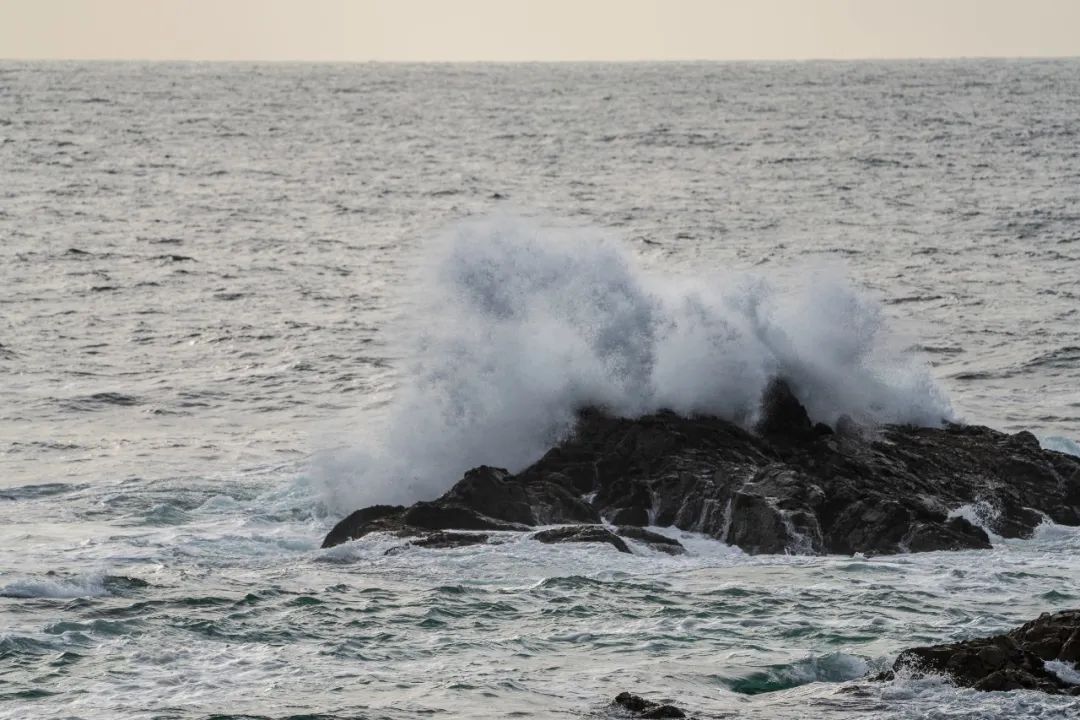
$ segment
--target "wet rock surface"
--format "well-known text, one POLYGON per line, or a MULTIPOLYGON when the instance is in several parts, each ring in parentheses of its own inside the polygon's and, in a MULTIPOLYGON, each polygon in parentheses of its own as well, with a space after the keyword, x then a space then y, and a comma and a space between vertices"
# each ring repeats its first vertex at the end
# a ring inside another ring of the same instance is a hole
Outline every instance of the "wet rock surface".
POLYGON ((345 518, 325 537, 324 548, 380 530, 406 536, 447 530, 524 531, 538 526, 614 524, 607 532, 637 540, 659 550, 675 546, 627 529, 661 525, 706 534, 751 553, 868 554, 990 548, 989 537, 981 525, 1004 537, 1027 537, 1047 518, 1058 524, 1080 526, 1080 458, 1041 449, 1036 438, 1027 432, 1010 435, 983 427, 948 424, 940 428, 901 426, 861 429, 843 417, 835 429, 812 422, 788 385, 776 381, 763 397, 763 416, 753 433, 715 416, 682 417, 666 411, 634 419, 613 417, 596 410, 582 411, 575 434, 516 475, 487 465, 471 470, 441 498, 408 507, 378 506, 362 509, 345 518), (980 514, 978 526, 967 519, 973 508, 980 514))
POLYGON ((1005 634, 953 643, 908 649, 902 652, 894 663, 892 672, 885 673, 877 679, 889 679, 902 670, 916 675, 933 674, 947 675, 958 685, 986 691, 1037 690, 1055 694, 1080 695, 1080 686, 1063 679, 1046 663, 1055 661, 1075 665, 1080 659, 1080 610, 1068 610, 1044 615, 1005 634))
POLYGON ((430 534, 412 541, 412 545, 429 548, 444 548, 459 547, 477 544, 483 544, 489 541, 490 535, 478 533, 447 532, 443 531, 430 534))
POLYGON ((542 531, 532 535, 533 539, 548 544, 590 542, 609 543, 620 552, 627 553, 631 552, 624 540, 608 529, 602 526, 590 525, 592 526, 566 526, 542 531))
POLYGON ((681 555, 686 553, 685 549, 679 541, 641 527, 622 525, 614 529, 620 537, 639 542, 657 551, 672 555, 681 555))

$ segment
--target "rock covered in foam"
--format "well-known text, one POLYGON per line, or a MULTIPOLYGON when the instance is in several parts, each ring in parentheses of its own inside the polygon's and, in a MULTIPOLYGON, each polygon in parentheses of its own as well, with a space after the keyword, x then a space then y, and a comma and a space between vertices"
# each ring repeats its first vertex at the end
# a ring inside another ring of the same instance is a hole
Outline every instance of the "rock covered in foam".
POLYGON ((901 653, 894 664, 893 672, 883 674, 877 679, 890 679, 897 672, 908 672, 915 675, 936 674, 947 675, 958 685, 986 691, 1004 691, 1021 689, 1038 690, 1055 694, 1080 695, 1080 686, 1062 677, 1046 664, 1053 662, 1068 663, 1073 666, 1080 660, 1080 610, 1068 610, 1045 614, 1005 634, 953 643, 908 649, 901 653))
MULTIPOLYGON (((707 534, 751 553, 887 553, 990 548, 987 529, 1003 537, 1025 537, 1047 518, 1061 525, 1080 525, 1080 458, 1041 449, 1029 432, 1010 435, 982 427, 949 424, 939 428, 889 425, 872 430, 814 425, 788 384, 778 380, 764 393, 762 418, 753 432, 712 416, 683 417, 667 411, 632 419, 613 417, 595 409, 581 412, 575 434, 516 475, 487 465, 470 471, 441 498, 409 507, 375 506, 352 513, 327 535, 324 548, 377 531, 419 535, 445 530, 510 531, 550 525, 599 525, 604 520, 620 527, 667 526, 707 534), (957 510, 966 506, 979 506, 983 516, 976 525, 957 510)), ((631 537, 659 549, 664 542, 631 537)))

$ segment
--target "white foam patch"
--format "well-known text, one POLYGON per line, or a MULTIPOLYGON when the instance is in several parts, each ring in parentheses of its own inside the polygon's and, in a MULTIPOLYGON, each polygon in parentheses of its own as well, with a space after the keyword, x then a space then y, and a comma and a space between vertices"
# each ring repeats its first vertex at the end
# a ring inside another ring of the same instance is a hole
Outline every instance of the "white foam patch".
POLYGON ((778 284, 762 275, 718 271, 676 280, 644 272, 620 242, 594 231, 552 228, 518 218, 504 217, 461 224, 432 243, 411 301, 414 323, 393 333, 404 336, 405 380, 384 422, 348 450, 320 457, 312 471, 330 507, 343 511, 378 502, 405 503, 438 495, 473 467, 485 463, 517 470, 537 459, 572 428, 577 410, 593 404, 630 417, 666 408, 685 414, 710 413, 747 425, 756 421, 761 394, 772 377, 785 376, 814 419, 832 424, 843 413, 865 423, 904 422, 933 426, 953 417, 949 403, 921 361, 902 349, 911 345, 887 329, 880 305, 833 269, 806 271, 797 282, 778 284))
POLYGON ((1038 544, 1064 552, 1071 548, 1080 548, 1080 527, 1067 526, 1054 523, 1046 518, 1041 524, 1037 526, 1029 541, 1033 541, 1038 544))
POLYGON ((1064 437, 1058 436, 1049 436, 1051 437, 1040 438, 1040 444, 1043 449, 1051 450, 1080 457, 1080 443, 1064 437))
POLYGON ((772 669, 769 674, 779 681, 794 684, 804 684, 814 682, 842 682, 862 677, 869 672, 870 667, 865 658, 841 652, 834 652, 824 655, 812 655, 785 667, 772 669))
POLYGON ((1054 660, 1044 662, 1045 668, 1056 675, 1064 682, 1074 685, 1080 685, 1080 671, 1075 663, 1064 661, 1054 660))
POLYGON ((992 545, 997 545, 1005 539, 993 531, 989 525, 1001 514, 998 510, 987 502, 978 502, 959 506, 948 513, 948 518, 961 517, 985 531, 992 545))
POLYGON ((0 588, 0 597, 19 598, 27 599, 34 598, 51 598, 62 599, 86 597, 95 597, 110 594, 104 585, 105 574, 92 574, 73 578, 61 579, 48 578, 44 579, 22 579, 7 584, 0 588))
POLYGON ((1004 718, 1067 718, 1076 717, 1078 702, 1076 698, 1062 695, 1051 695, 1044 692, 1031 690, 1016 690, 1005 692, 991 692, 957 687, 946 677, 939 675, 927 675, 917 678, 898 673, 897 678, 891 683, 872 684, 871 692, 880 692, 881 703, 900 711, 872 717, 921 718, 961 718, 973 720, 998 720, 1004 718))

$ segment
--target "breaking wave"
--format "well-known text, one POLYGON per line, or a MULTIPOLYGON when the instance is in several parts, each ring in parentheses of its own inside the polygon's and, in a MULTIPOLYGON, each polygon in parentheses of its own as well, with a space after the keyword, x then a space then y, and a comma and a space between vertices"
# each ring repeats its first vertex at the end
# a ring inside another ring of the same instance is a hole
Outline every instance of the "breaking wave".
POLYGON ((869 672, 871 666, 865 658, 840 652, 835 652, 821 656, 810 656, 792 663, 773 665, 744 677, 722 681, 733 691, 741 694, 752 695, 783 690, 814 682, 842 682, 863 677, 869 672))
POLYGON ((354 449, 320 458, 312 474, 324 489, 328 506, 343 510, 374 502, 408 502, 442 493, 469 468, 483 463, 517 469, 535 460, 572 427, 577 410, 594 404, 629 417, 665 408, 684 414, 711 413, 748 426, 755 422, 763 389, 776 375, 786 377, 814 420, 833 424, 843 413, 862 423, 904 422, 933 426, 953 417, 950 404, 920 359, 903 348, 910 347, 887 328, 880 305, 834 269, 810 270, 796 281, 779 284, 760 274, 717 271, 675 280, 644 271, 619 241, 597 231, 553 227, 517 217, 497 217, 458 225, 431 243, 410 303, 414 322, 402 330, 406 381, 378 432, 359 441, 354 449))
POLYGON ((0 597, 29 599, 30 598, 53 598, 66 599, 86 597, 95 597, 109 594, 106 584, 106 577, 102 574, 90 574, 72 578, 28 578, 15 581, 0 587, 0 597))
POLYGON ((1064 437, 1056 436, 1040 438, 1040 443, 1043 449, 1051 450, 1080 457, 1080 443, 1064 437))

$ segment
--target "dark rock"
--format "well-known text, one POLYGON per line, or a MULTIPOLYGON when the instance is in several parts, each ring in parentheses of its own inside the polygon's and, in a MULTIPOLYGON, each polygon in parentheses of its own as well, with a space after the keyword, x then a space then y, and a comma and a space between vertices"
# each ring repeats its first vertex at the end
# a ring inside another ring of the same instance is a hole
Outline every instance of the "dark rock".
POLYGON ((567 526, 545 530, 535 533, 532 538, 547 544, 564 543, 609 543, 622 553, 631 553, 630 549, 622 539, 603 526, 591 525, 579 525, 575 526, 567 526))
POLYGON ((601 520, 596 510, 572 492, 573 480, 562 473, 550 472, 522 478, 523 483, 503 469, 484 466, 472 470, 437 501, 438 505, 455 505, 472 509, 489 518, 526 525, 539 525, 569 523, 596 523, 601 520))
POLYGON ((804 407, 798 400, 786 381, 778 378, 773 380, 766 389, 762 399, 762 415, 756 429, 763 436, 788 440, 797 439, 814 433, 814 427, 804 407))
POLYGON ((984 530, 962 517, 953 517, 942 523, 926 523, 918 522, 913 525, 900 543, 912 552, 943 550, 958 550, 975 548, 988 549, 992 547, 988 536, 984 530))
POLYGON ((543 481, 526 484, 527 492, 534 509, 534 515, 540 525, 566 523, 600 523, 601 518, 597 510, 571 491, 568 486, 572 487, 571 479, 564 475, 551 473, 543 481))
POLYGON ((593 503, 612 524, 645 526, 649 524, 649 511, 652 506, 652 500, 648 485, 643 482, 620 478, 604 484, 597 493, 593 503))
POLYGON ((609 519, 613 524, 640 527, 649 524, 648 510, 641 507, 626 507, 616 510, 609 519))
POLYGON ((1053 613, 1045 613, 1038 618, 1008 633, 1018 644, 1045 660, 1058 660, 1076 663, 1080 661, 1080 610, 1069 610, 1053 613))
POLYGON ((529 497, 523 484, 506 480, 512 476, 505 469, 482 466, 467 472, 464 477, 439 499, 440 504, 451 505, 460 505, 492 518, 509 522, 530 525, 537 524, 529 497))
POLYGON ((462 505, 437 502, 421 502, 413 505, 402 514, 401 519, 406 526, 428 530, 488 530, 517 531, 525 530, 529 527, 524 524, 509 522, 487 516, 471 508, 462 505))
POLYGON ((686 718, 686 714, 680 709, 672 705, 658 703, 627 692, 622 692, 614 698, 613 704, 627 711, 640 718, 686 718))
POLYGON ((471 471, 440 498, 404 509, 379 506, 350 515, 328 534, 324 547, 375 531, 418 534, 439 530, 520 530, 539 525, 600 525, 602 517, 620 526, 662 525, 707 534, 752 553, 885 553, 989 548, 987 530, 949 512, 967 504, 984 508, 986 529, 1008 538, 1029 536, 1046 517, 1061 525, 1080 525, 1080 458, 1041 449, 1031 433, 1007 434, 976 426, 858 428, 848 417, 837 422, 837 433, 813 423, 791 387, 779 379, 768 386, 755 434, 714 416, 681 417, 666 411, 634 419, 616 418, 595 409, 582 410, 575 433, 517 475, 487 465, 471 471))
POLYGON ((399 515, 406 509, 402 506, 376 505, 355 511, 335 525, 325 538, 321 547, 328 548, 361 537, 378 528, 372 523, 390 516, 399 515))
POLYGON ((373 532, 389 533, 402 537, 418 536, 423 538, 433 536, 431 531, 457 530, 522 531, 530 529, 527 525, 507 522, 486 516, 472 509, 461 505, 420 502, 410 507, 378 505, 356 511, 335 525, 323 541, 322 548, 328 548, 352 540, 358 539, 373 532))
POLYGON ((722 539, 730 544, 736 545, 751 554, 771 554, 782 553, 794 543, 794 538, 783 522, 783 515, 768 497, 754 493, 737 491, 727 499, 729 509, 724 512, 731 517, 725 535, 722 539))
POLYGON ((986 691, 1023 689, 1038 690, 1055 694, 1080 695, 1080 685, 1069 684, 1044 666, 1046 661, 1056 660, 1074 662, 1080 659, 1080 610, 1068 610, 1054 613, 1045 613, 1035 620, 1002 635, 933 646, 912 648, 902 652, 894 664, 892 674, 905 669, 918 676, 931 673, 947 675, 958 685, 986 691))

